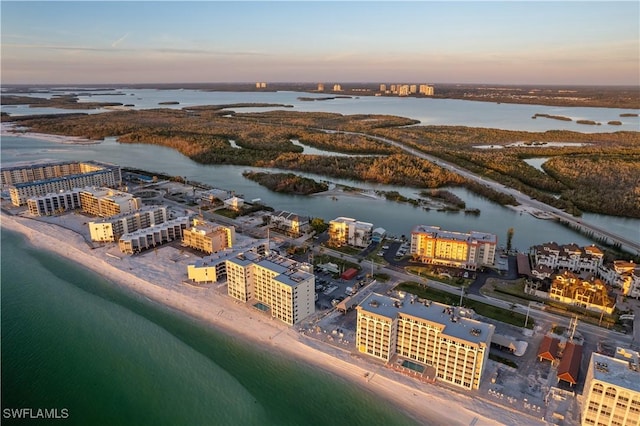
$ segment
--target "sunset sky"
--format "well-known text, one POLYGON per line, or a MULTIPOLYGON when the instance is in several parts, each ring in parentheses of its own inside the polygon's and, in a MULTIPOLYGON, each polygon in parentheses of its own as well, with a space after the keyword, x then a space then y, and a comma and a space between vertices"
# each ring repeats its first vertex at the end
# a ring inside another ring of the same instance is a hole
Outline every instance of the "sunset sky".
POLYGON ((289 1, 179 2, 150 1, 132 2, 20 2, 1 0, 1 84, 28 83, 146 83, 205 82, 387 82, 638 85, 640 77, 640 3, 636 1, 614 2, 540 2, 536 1, 466 2, 289 1))

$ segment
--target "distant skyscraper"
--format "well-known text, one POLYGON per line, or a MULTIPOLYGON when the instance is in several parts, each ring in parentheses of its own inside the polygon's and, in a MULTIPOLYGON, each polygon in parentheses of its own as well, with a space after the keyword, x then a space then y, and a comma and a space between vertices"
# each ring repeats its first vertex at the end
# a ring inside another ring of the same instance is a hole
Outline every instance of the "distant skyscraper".
POLYGON ((339 84, 334 84, 333 89, 333 91, 342 91, 341 85, 339 84))
POLYGON ((419 88, 419 93, 428 96, 432 96, 434 93, 434 87, 426 84, 422 84, 419 88))
POLYGON ((256 82, 256 88, 265 88, 267 87, 267 83, 265 82, 256 82))
POLYGON ((322 83, 318 83, 317 87, 317 91, 321 92, 324 91, 324 84, 322 83))
POLYGON ((386 92, 387 89, 386 84, 380 84, 380 92, 386 92))

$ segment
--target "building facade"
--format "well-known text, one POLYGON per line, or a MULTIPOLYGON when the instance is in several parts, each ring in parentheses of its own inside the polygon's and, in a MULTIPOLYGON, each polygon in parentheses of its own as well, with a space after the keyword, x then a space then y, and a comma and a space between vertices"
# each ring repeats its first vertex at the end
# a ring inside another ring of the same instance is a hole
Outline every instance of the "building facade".
POLYGON ((578 273, 583 272, 589 272, 596 273, 603 263, 604 253, 595 245, 580 247, 575 244, 559 245, 553 242, 531 247, 531 253, 534 265, 542 265, 547 266, 555 270, 567 270, 578 273))
POLYGON ((304 263, 299 263, 287 258, 273 254, 266 256, 261 256, 255 253, 249 252, 240 254, 226 261, 228 290, 228 295, 240 301, 245 302, 257 301, 256 306, 263 310, 268 310, 272 316, 290 325, 294 325, 313 313, 315 309, 315 277, 311 265, 304 263))
POLYGON ((56 193, 52 193, 41 196, 30 198, 27 200, 27 204, 30 214, 36 216, 48 216, 61 213, 65 211, 77 209, 81 207, 79 189, 74 189, 56 193))
POLYGON ((412 296, 399 299, 373 293, 366 298, 357 308, 356 345, 359 351, 389 363, 404 359, 432 368, 437 379, 466 389, 478 389, 488 359, 490 346, 495 327, 463 316, 463 310, 434 302, 424 301, 412 296))
POLYGON ((79 195, 81 207, 82 211, 90 215, 101 217, 110 217, 122 214, 129 214, 138 210, 142 207, 142 203, 141 199, 125 192, 115 190, 110 188, 98 187, 87 187, 80 190, 79 195))
POLYGON ((92 161, 86 162, 59 162, 41 163, 24 166, 18 166, 2 168, 2 184, 9 186, 12 203, 17 206, 25 205, 28 199, 42 196, 48 194, 57 193, 90 186, 99 186, 116 187, 120 185, 122 180, 120 166, 92 161))
POLYGON ((183 232, 189 225, 189 217, 180 217, 157 225, 145 228, 129 233, 122 235, 118 241, 119 248, 122 253, 129 254, 135 254, 181 238, 183 232))
MULTIPOLYGON (((238 254, 251 252, 262 256, 266 255, 268 248, 268 240, 261 240, 249 239, 235 244, 233 248, 228 248, 217 252, 196 261, 195 263, 188 265, 187 271, 189 279, 196 283, 210 283, 219 282, 227 278, 227 260, 237 256, 238 254)), ((233 297, 239 300, 243 300, 243 296, 238 294, 233 297)), ((243 293, 247 294, 247 290, 241 289, 243 293)))
POLYGON ((168 220, 167 208, 163 206, 150 206, 142 208, 138 211, 131 213, 118 215, 96 221, 92 221, 88 223, 91 240, 101 242, 109 242, 118 241, 122 235, 163 223, 168 220))
POLYGON ((232 247, 235 241, 235 229, 232 225, 228 227, 213 223, 207 222, 201 219, 194 219, 191 227, 184 232, 183 237, 183 245, 209 254, 232 247))
POLYGON ((640 368, 638 352, 618 347, 615 356, 611 357, 594 352, 591 357, 583 391, 584 401, 582 409, 582 426, 636 426, 640 424, 640 368))
POLYGON ((291 235, 296 237, 310 230, 309 218, 285 211, 277 211, 270 214, 270 223, 274 228, 283 232, 288 235, 291 235))
POLYGON ((373 226, 371 223, 357 221, 353 218, 339 217, 329 222, 328 232, 329 236, 329 244, 335 246, 347 245, 359 248, 364 248, 370 245, 372 236, 373 226))
POLYGON ((549 298, 563 303, 577 305, 590 310, 601 311, 611 314, 615 306, 615 297, 609 295, 610 290, 603 281, 592 276, 589 278, 582 278, 571 272, 566 271, 562 273, 554 275, 549 294, 549 298))
POLYGON ((411 247, 410 252, 415 260, 424 263, 448 266, 474 270, 483 265, 491 266, 495 264, 497 241, 497 236, 493 234, 477 232, 463 233, 451 231, 445 231, 435 226, 419 225, 413 228, 411 235, 411 247))

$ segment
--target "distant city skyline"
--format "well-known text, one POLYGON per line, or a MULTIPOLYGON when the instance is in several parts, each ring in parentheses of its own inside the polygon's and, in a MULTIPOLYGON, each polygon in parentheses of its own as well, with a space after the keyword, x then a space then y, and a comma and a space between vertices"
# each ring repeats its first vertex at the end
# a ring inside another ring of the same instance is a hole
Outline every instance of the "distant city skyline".
POLYGON ((268 1, 202 2, 143 1, 139 2, 39 2, 2 0, 1 5, 1 84, 93 84, 271 82, 316 82, 335 83, 364 82, 397 83, 409 82, 444 83, 603 85, 640 85, 640 3, 636 1, 606 2, 537 2, 531 1, 475 2, 371 2, 367 1, 273 2, 268 1))

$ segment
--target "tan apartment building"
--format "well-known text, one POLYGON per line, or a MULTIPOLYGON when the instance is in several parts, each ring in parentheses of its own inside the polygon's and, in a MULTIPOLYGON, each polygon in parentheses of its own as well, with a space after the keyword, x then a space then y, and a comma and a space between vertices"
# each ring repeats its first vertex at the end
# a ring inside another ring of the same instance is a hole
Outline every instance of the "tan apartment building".
POLYGON ((213 253, 233 246, 235 239, 235 229, 232 225, 228 227, 198 219, 194 219, 192 227, 184 231, 182 242, 184 246, 193 248, 206 253, 213 253))
POLYGON ((106 218, 96 221, 90 221, 88 224, 91 240, 99 242, 109 242, 118 241, 122 235, 163 223, 168 220, 167 208, 163 206, 150 206, 143 207, 138 211, 132 213, 122 214, 106 218))
POLYGON ((240 254, 226 261, 228 291, 228 295, 243 302, 251 302, 255 299, 254 307, 264 311, 270 312, 271 316, 280 320, 289 325, 294 325, 313 313, 315 309, 315 277, 309 264, 296 262, 290 259, 274 254, 263 256, 250 252, 240 254))
POLYGON ((473 231, 466 233, 441 230, 440 227, 434 226, 416 225, 411 232, 411 247, 410 252, 415 260, 423 263, 440 265, 475 270, 480 266, 494 266, 497 243, 497 235, 473 231))
POLYGON ((27 204, 30 214, 34 216, 48 216, 61 213, 62 212, 76 209, 81 207, 79 189, 74 189, 56 193, 52 193, 27 199, 27 204))
POLYGON ((310 228, 309 218, 285 211, 276 211, 270 214, 270 223, 273 228, 292 236, 297 237, 304 233, 308 232, 310 228))
POLYGON ((584 402, 582 408, 582 426, 636 426, 640 424, 640 372, 639 353, 631 350, 618 347, 613 358, 608 356, 594 352, 591 357, 583 392, 584 402))
POLYGON ((555 241, 531 247, 531 253, 534 265, 542 265, 547 266, 555 270, 569 270, 577 273, 584 272, 591 272, 596 273, 603 263, 604 252, 595 245, 580 247, 575 244, 558 245, 555 241))
POLYGON ((495 326, 461 316, 467 313, 463 310, 438 303, 421 300, 413 296, 398 299, 374 293, 366 298, 357 308, 356 345, 359 351, 393 364, 408 361, 420 364, 423 368, 432 368, 436 379, 467 389, 478 389, 488 358, 491 340, 495 326))
MULTIPOLYGON (((263 256, 268 252, 268 240, 258 240, 251 238, 246 239, 237 241, 232 248, 229 248, 216 252, 197 260, 192 264, 188 265, 187 270, 188 278, 195 283, 210 283, 219 282, 227 278, 227 260, 237 256, 238 254, 251 252, 263 256)), ((239 300, 243 300, 244 295, 239 294, 231 296, 239 300)), ((242 293, 246 293, 246 289, 242 289, 242 293)), ((245 302, 249 299, 244 299, 245 302)))
POLYGON ((79 196, 82 211, 90 215, 101 217, 110 217, 122 214, 129 214, 142 208, 142 202, 140 198, 128 193, 109 188, 99 187, 87 187, 80 190, 79 196))
POLYGON ((119 248, 122 253, 129 254, 135 254, 181 238, 184 230, 189 226, 189 217, 182 217, 165 222, 122 235, 118 241, 119 248))
POLYGON ((329 244, 335 246, 347 245, 359 248, 364 248, 370 245, 372 236, 373 226, 371 223, 357 221, 353 218, 339 217, 330 221, 328 230, 329 238, 329 244))
POLYGON ((549 294, 549 298, 563 303, 581 306, 587 309, 597 311, 605 311, 608 315, 612 313, 615 307, 615 296, 609 295, 610 291, 606 284, 601 280, 592 276, 588 278, 583 278, 569 271, 564 271, 563 273, 554 275, 549 294))
POLYGON ((118 187, 122 182, 120 166, 92 161, 85 162, 62 162, 40 163, 23 166, 6 167, 1 169, 2 185, 9 185, 10 196, 13 204, 19 206, 26 204, 28 199, 54 193, 62 192, 89 186, 103 186, 118 187))

